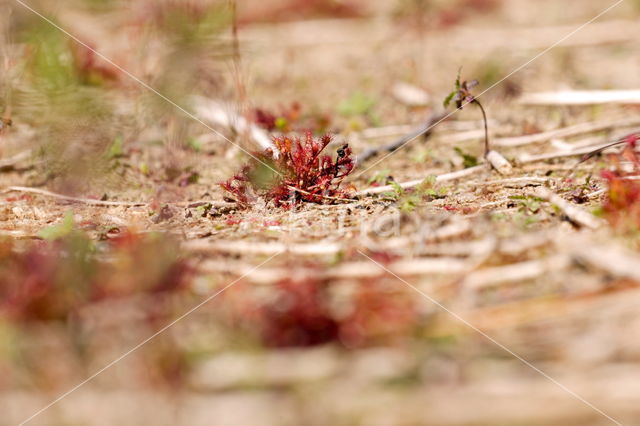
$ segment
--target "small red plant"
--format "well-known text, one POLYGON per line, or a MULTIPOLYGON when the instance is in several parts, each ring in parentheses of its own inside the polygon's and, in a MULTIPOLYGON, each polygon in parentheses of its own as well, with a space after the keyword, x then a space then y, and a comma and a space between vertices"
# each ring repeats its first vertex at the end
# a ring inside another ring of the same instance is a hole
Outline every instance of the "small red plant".
POLYGON ((275 6, 272 2, 255 3, 252 7, 248 7, 241 10, 240 21, 241 24, 249 24, 263 22, 281 22, 323 17, 346 18, 362 17, 364 13, 361 3, 351 0, 344 1, 326 0, 286 0, 278 2, 275 6))
POLYGON ((614 227, 623 230, 640 230, 640 181, 636 180, 640 172, 640 159, 635 150, 637 143, 640 138, 638 134, 631 134, 625 138, 626 147, 621 153, 612 156, 613 168, 602 172, 602 176, 608 183, 607 197, 603 206, 604 215, 614 227), (623 159, 629 166, 626 170, 622 163, 623 159))
POLYGON ((333 291, 337 283, 330 280, 311 276, 303 278, 290 278, 282 279, 269 289, 269 294, 258 297, 251 287, 236 286, 225 293, 225 305, 228 309, 233 326, 253 334, 266 347, 294 347, 309 346, 332 342, 338 342, 347 347, 360 347, 396 341, 410 335, 419 322, 414 296, 381 279, 362 280, 355 283, 354 292, 349 295, 333 291))
POLYGON ((293 132, 311 132, 315 134, 320 134, 327 131, 331 123, 331 116, 319 113, 307 113, 303 114, 302 107, 299 102, 294 102, 288 107, 282 107, 278 110, 270 110, 263 108, 255 108, 251 114, 251 118, 255 124, 271 132, 276 131, 284 133, 293 132))
POLYGON ((292 130, 292 125, 301 119, 301 105, 297 102, 293 102, 289 108, 283 108, 277 113, 261 108, 255 108, 253 111, 253 121, 259 126, 269 131, 279 130, 285 132, 292 130))
POLYGON ((296 137, 282 136, 274 139, 274 144, 280 154, 276 158, 269 152, 255 154, 255 159, 229 180, 220 184, 223 189, 233 195, 239 205, 245 207, 257 196, 261 196, 278 206, 287 208, 302 201, 317 203, 342 197, 348 197, 347 193, 339 188, 343 180, 354 168, 355 162, 348 144, 344 144, 339 148, 335 159, 321 152, 331 143, 331 135, 326 135, 316 140, 308 131, 304 140, 296 137))
POLYGON ((360 347, 378 343, 399 341, 409 336, 416 326, 418 321, 418 316, 413 295, 397 290, 396 283, 389 286, 389 282, 383 280, 363 281, 359 283, 358 288, 351 302, 352 306, 350 314, 339 320, 340 332, 339 337, 342 344, 347 347, 360 347))
POLYGON ((185 260, 176 256, 174 240, 131 233, 125 230, 106 242, 99 243, 100 249, 109 254, 109 261, 102 259, 98 254, 98 245, 80 231, 74 231, 70 234, 51 241, 39 241, 19 249, 12 240, 0 241, 0 320, 6 318, 17 321, 50 320, 64 320, 86 306, 103 300, 121 298, 142 294, 153 296, 184 290, 191 278, 191 269, 185 260))
POLYGON ((291 347, 310 346, 325 343, 336 339, 338 335, 338 324, 331 316, 328 305, 326 290, 322 282, 314 279, 302 280, 285 279, 277 283, 273 290, 273 298, 268 302, 249 306, 241 315, 249 330, 255 330, 263 344, 272 347, 291 347))

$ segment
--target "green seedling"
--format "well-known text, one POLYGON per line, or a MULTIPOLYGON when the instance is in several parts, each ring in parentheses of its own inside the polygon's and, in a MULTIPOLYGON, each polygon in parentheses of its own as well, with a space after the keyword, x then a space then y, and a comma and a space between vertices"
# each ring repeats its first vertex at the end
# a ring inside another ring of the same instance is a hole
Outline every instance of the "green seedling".
POLYGON ((520 212, 530 214, 536 214, 540 211, 542 204, 544 200, 538 197, 527 195, 518 195, 509 197, 511 200, 518 201, 519 207, 520 212))
POLYGON ((40 238, 51 241, 59 239, 65 237, 69 235, 74 231, 75 225, 74 221, 73 212, 70 210, 66 212, 62 222, 45 228, 40 231, 38 235, 40 238))
POLYGON ((454 90, 445 98, 443 104, 446 109, 453 101, 458 109, 463 109, 463 107, 469 104, 473 104, 479 108, 482 114, 484 126, 484 156, 486 157, 490 150, 488 128, 488 124, 486 112, 483 106, 471 92, 472 89, 479 84, 478 80, 462 81, 461 80, 459 71, 456 81, 454 90))
POLYGON ((384 169, 375 173, 367 182, 368 185, 373 185, 382 186, 388 184, 388 182, 393 181, 393 177, 389 174, 391 173, 390 169, 384 169))
POLYGON ((111 159, 119 158, 123 156, 124 155, 124 151, 123 146, 124 142, 122 137, 117 137, 113 142, 109 148, 108 153, 108 158, 111 159))
POLYGON ((454 147, 454 151, 463 159, 463 164, 465 168, 473 167, 477 165, 478 165, 478 159, 474 156, 465 152, 460 148, 458 147, 454 147))

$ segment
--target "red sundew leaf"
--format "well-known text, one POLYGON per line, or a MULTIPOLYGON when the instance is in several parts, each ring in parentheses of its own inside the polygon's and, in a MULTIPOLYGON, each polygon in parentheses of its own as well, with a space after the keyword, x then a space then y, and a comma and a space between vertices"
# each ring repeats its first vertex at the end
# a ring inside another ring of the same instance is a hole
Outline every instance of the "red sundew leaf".
POLYGON ((419 316, 415 299, 410 292, 401 290, 394 285, 385 285, 384 279, 367 280, 355 283, 354 292, 340 297, 340 306, 349 307, 347 311, 334 309, 333 288, 336 283, 329 280, 309 276, 296 279, 286 278, 269 287, 270 297, 257 296, 253 287, 235 286, 224 294, 230 324, 254 335, 267 347, 295 347, 316 345, 331 342, 338 342, 348 347, 359 347, 399 340, 411 335, 418 323, 419 316))
POLYGON ((253 120, 255 124, 269 131, 273 131, 276 127, 276 121, 277 117, 273 114, 265 110, 259 108, 255 108, 253 112, 253 120))
POLYGON ((35 198, 30 194, 23 194, 19 196, 6 197, 5 201, 9 202, 24 201, 31 201, 35 198))
POLYGON ((255 333, 262 343, 268 347, 300 347, 316 345, 336 340, 338 332, 338 323, 332 317, 327 302, 327 296, 325 286, 322 282, 311 278, 299 280, 286 279, 277 283, 273 288, 273 296, 267 300, 257 300, 244 293, 236 299, 233 299, 235 293, 242 290, 237 286, 224 297, 231 297, 232 319, 235 324, 244 325, 248 331, 255 333))
POLYGON ((637 139, 637 135, 632 135, 626 139, 627 145, 622 153, 609 156, 613 166, 610 170, 602 170, 601 175, 608 183, 607 196, 602 207, 605 217, 613 227, 621 231, 640 230, 640 182, 634 178, 640 174, 640 163, 634 150, 637 139), (629 172, 624 170, 621 162, 625 159, 629 160, 633 166, 633 170, 629 172))

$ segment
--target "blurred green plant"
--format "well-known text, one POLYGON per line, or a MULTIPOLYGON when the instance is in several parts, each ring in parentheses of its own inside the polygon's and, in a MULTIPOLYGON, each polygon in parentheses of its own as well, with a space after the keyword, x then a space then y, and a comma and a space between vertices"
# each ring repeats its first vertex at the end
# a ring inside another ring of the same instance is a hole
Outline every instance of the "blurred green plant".
POLYGON ((177 254, 176 243, 172 238, 159 234, 139 235, 123 230, 104 241, 94 241, 74 224, 72 213, 68 212, 61 223, 44 229, 40 234, 44 241, 22 247, 12 240, 0 241, 0 317, 18 320, 65 320, 83 307, 102 300, 144 293, 148 294, 185 289, 191 274, 187 262, 177 254))
MULTIPOLYGON (((490 151, 488 124, 486 112, 481 102, 470 91, 480 83, 477 80, 461 81, 461 69, 460 67, 455 83, 454 90, 446 96, 443 102, 443 106, 446 108, 452 103, 460 110, 469 104, 475 105, 481 112, 484 125, 484 156, 486 157, 490 151)), ((465 161, 472 162, 470 158, 465 158, 465 161)))
MULTIPOLYGON (((164 234, 136 234, 123 229, 113 228, 97 242, 81 229, 82 224, 75 224, 69 212, 61 223, 45 229, 41 234, 48 239, 41 241, 21 241, 7 238, 0 240, 0 389, 26 383, 42 388, 57 387, 76 377, 68 372, 81 370, 95 360, 92 345, 107 338, 99 333, 107 333, 110 345, 122 338, 118 333, 142 333, 141 339, 166 324, 174 314, 175 305, 167 301, 184 298, 192 280, 192 271, 185 258, 178 255, 177 241, 164 234), (126 303, 136 308, 135 324, 125 323, 126 311, 121 309, 126 303), (52 346, 56 345, 56 357, 43 356, 43 351, 52 346)), ((145 374, 155 383, 166 383, 175 389, 188 367, 186 349, 178 345, 173 335, 165 334, 139 353, 145 364, 145 374)), ((130 345, 126 340, 119 344, 130 345)))
POLYGON ((78 56, 83 54, 64 34, 46 22, 27 19, 14 29, 16 40, 26 45, 26 54, 23 60, 24 75, 19 83, 13 89, 13 114, 36 130, 40 147, 40 154, 44 157, 45 179, 59 177, 63 188, 73 190, 90 185, 103 178, 108 169, 103 155, 118 133, 118 125, 120 121, 114 111, 113 98, 103 86, 95 85, 86 78, 89 71, 81 66, 78 56))
POLYGON ((347 117, 364 115, 365 116, 369 115, 376 103, 375 99, 372 98, 361 92, 356 92, 348 98, 342 101, 338 105, 337 110, 339 114, 347 117))
POLYGON ((458 147, 454 147, 454 151, 462 158, 463 162, 463 166, 466 168, 473 167, 477 165, 478 165, 478 161, 477 157, 473 156, 474 155, 469 154, 458 147))
POLYGON ((70 209, 65 215, 61 223, 54 225, 48 227, 43 229, 39 232, 38 236, 46 240, 50 240, 51 241, 68 236, 74 231, 74 220, 73 213, 70 209))

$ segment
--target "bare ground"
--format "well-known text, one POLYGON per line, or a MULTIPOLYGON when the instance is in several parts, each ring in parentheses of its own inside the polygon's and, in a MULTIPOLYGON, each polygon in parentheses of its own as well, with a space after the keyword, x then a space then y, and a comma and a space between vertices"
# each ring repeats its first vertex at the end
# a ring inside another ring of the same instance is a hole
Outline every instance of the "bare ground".
MULTIPOLYGON (((182 250, 200 272, 193 294, 175 301, 179 313, 240 277, 248 292, 266 288, 284 277, 321 275, 347 289, 360 279, 382 279, 414 296, 422 319, 429 324, 420 336, 405 336, 395 343, 350 350, 337 343, 309 349, 248 349, 242 339, 218 330, 215 299, 204 314, 194 313, 169 332, 195 345, 204 339, 204 351, 180 392, 137 385, 138 359, 135 354, 35 419, 32 424, 343 424, 382 425, 611 424, 589 404, 626 425, 639 419, 636 365, 640 352, 634 333, 640 333, 637 236, 620 234, 603 219, 589 214, 602 204, 606 186, 598 174, 607 165, 601 157, 576 166, 582 149, 604 143, 639 127, 638 105, 530 106, 519 104, 502 83, 481 98, 489 113, 493 147, 513 163, 513 171, 504 176, 486 166, 467 176, 436 184, 440 197, 420 200, 413 209, 404 205, 407 196, 362 195, 351 202, 322 205, 309 204, 287 211, 259 203, 246 212, 225 201, 218 183, 232 174, 244 160, 241 153, 216 136, 207 136, 200 152, 178 150, 174 155, 183 170, 187 165, 200 174, 198 182, 184 187, 138 171, 142 160, 153 170, 166 159, 165 149, 139 142, 139 150, 121 159, 117 170, 74 202, 9 186, 40 187, 43 169, 30 156, 4 168, 0 181, 5 190, 0 207, 1 232, 17 239, 32 240, 44 228, 60 221, 69 208, 93 236, 114 227, 126 226, 142 232, 165 231, 178 235, 182 250), (605 123, 597 128, 556 135, 543 133, 583 123, 605 123), (194 201, 212 201, 212 211, 203 218, 194 201), (384 269, 363 255, 385 253, 384 269), (143 205, 90 205, 94 199, 143 205), (151 203, 169 206, 165 216, 159 218, 151 203), (277 255, 255 271, 255 266, 277 255)), ((586 1, 570 8, 551 1, 510 1, 497 13, 448 30, 411 31, 381 15, 363 20, 306 21, 252 26, 241 32, 244 76, 251 105, 274 107, 295 100, 311 110, 334 111, 337 101, 363 91, 376 99, 375 121, 337 117, 337 125, 356 153, 403 135, 406 127, 382 137, 369 138, 373 128, 421 124, 430 110, 405 107, 390 95, 392 83, 402 80, 426 89, 436 110, 462 64, 466 76, 504 75, 609 5, 602 1, 586 1)), ((622 5, 508 79, 509 84, 528 92, 574 88, 638 88, 639 68, 637 22, 630 5, 622 5)), ((417 139, 377 165, 377 157, 359 166, 350 182, 363 191, 379 171, 401 182, 449 173, 464 168, 454 146, 481 157, 482 122, 477 112, 468 107, 440 125, 427 140, 417 139)), ((144 338, 152 331, 135 321, 137 300, 116 307, 95 306, 85 314, 101 318, 100 309, 118 311, 113 325, 96 325, 91 332, 114 341, 98 351, 86 372, 74 371, 73 361, 66 362, 54 328, 43 333, 52 337, 49 345, 34 337, 34 344, 59 358, 61 385, 46 391, 33 386, 5 391, 0 398, 0 424, 16 424, 64 390, 144 338)), ((27 125, 18 124, 3 139, 2 161, 37 145, 27 125)), ((46 187, 59 194, 55 183, 46 187)))

